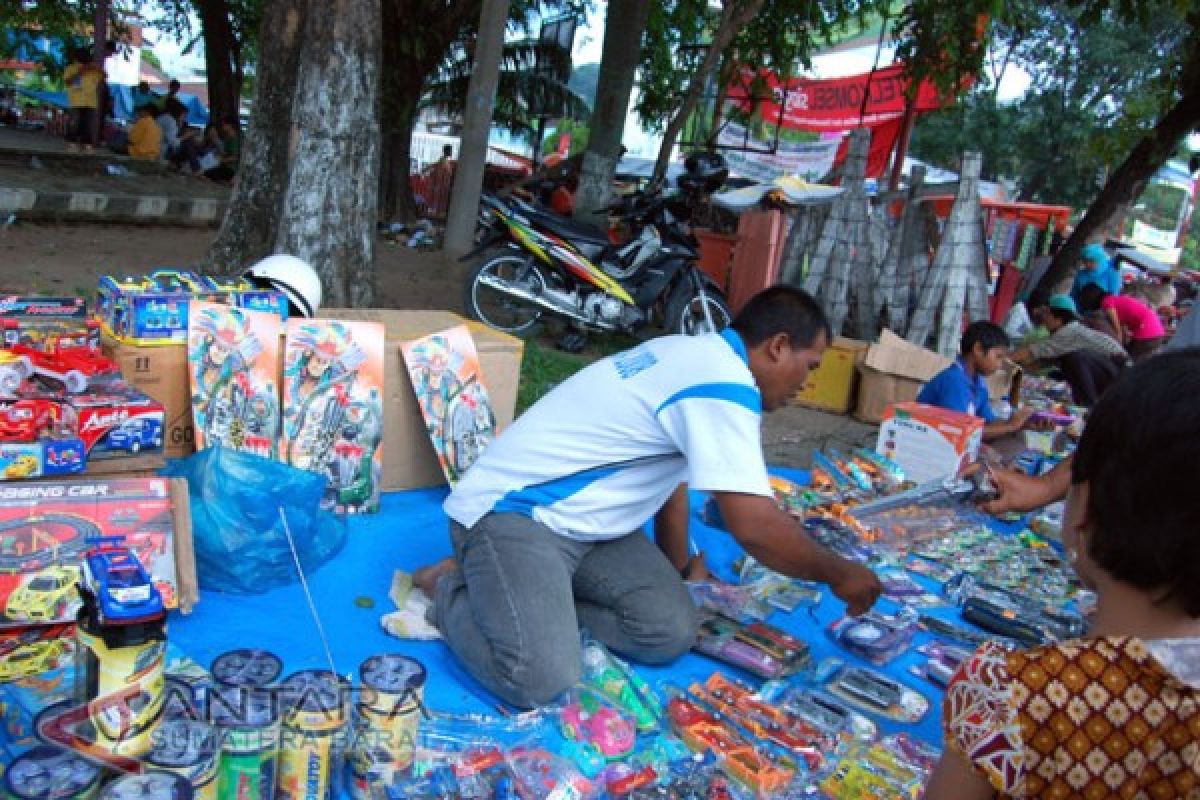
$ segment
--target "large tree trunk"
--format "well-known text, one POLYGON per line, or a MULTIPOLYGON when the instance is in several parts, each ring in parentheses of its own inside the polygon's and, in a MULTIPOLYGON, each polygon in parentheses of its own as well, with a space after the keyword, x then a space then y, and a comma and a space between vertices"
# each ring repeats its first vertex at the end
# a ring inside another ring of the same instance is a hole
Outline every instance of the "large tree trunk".
POLYGON ((589 122, 590 137, 588 147, 583 156, 579 185, 576 197, 575 219, 596 223, 598 213, 610 204, 612 179, 616 169, 631 92, 640 55, 642 37, 648 18, 649 0, 610 0, 607 14, 600 72, 598 78, 594 109, 589 122))
POLYGON ((660 183, 666 174, 674 146, 687 120, 696 108, 709 78, 720 64, 722 55, 739 32, 763 7, 765 0, 724 0, 718 26, 699 68, 692 76, 682 102, 665 129, 653 172, 652 183, 660 183))
POLYGON ((279 227, 281 201, 287 188, 291 124, 299 58, 309 7, 309 0, 267 0, 264 5, 253 111, 245 136, 235 189, 218 233, 206 256, 207 267, 231 273, 237 272, 274 251, 279 227))
POLYGON ((296 98, 290 132, 291 160, 276 247, 311 263, 321 277, 325 306, 368 305, 374 300, 375 284, 374 259, 376 234, 379 154, 378 93, 381 19, 380 0, 331 0, 323 13, 309 15, 296 82, 296 98))
POLYGON ((1113 173, 1082 219, 1057 254, 1039 284, 1039 290, 1050 291, 1068 284, 1074 274, 1082 247, 1104 229, 1123 208, 1134 202, 1154 174, 1171 156, 1181 140, 1200 125, 1200 79, 1200 45, 1191 58, 1191 68, 1183 71, 1185 79, 1180 82, 1184 92, 1180 99, 1138 143, 1125 160, 1113 173))
POLYGON ((200 18, 205 48, 205 58, 209 96, 210 118, 215 122, 238 118, 240 90, 239 70, 235 59, 235 44, 227 0, 200 0, 196 5, 200 18))

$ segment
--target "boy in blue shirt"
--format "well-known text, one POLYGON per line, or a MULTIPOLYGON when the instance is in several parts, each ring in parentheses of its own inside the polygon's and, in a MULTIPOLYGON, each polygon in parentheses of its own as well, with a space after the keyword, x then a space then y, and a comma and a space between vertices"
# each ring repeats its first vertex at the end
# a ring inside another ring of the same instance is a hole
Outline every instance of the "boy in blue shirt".
POLYGON ((988 441, 1020 431, 1026 427, 1034 412, 1030 409, 1017 409, 1007 421, 997 420, 990 406, 990 399, 984 379, 1000 369, 1009 351, 1010 343, 1008 335, 1000 326, 988 321, 977 321, 968 326, 961 340, 961 356, 956 362, 939 373, 922 388, 917 398, 918 402, 976 416, 985 422, 984 439, 988 441))

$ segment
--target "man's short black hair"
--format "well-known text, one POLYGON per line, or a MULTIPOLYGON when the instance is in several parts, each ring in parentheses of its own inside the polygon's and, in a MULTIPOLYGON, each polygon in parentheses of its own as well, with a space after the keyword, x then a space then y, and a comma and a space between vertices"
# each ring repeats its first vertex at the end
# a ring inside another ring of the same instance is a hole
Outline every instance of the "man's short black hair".
POLYGON ((792 346, 797 349, 806 348, 814 344, 822 333, 828 343, 832 338, 832 331, 826 315, 815 299, 805 291, 790 286, 778 285, 762 291, 752 297, 733 321, 731 327, 740 335, 747 346, 752 347, 779 333, 787 333, 792 346))
POLYGON ((986 320, 980 320, 970 324, 962 336, 960 349, 963 356, 968 356, 973 350, 976 344, 981 344, 985 352, 998 347, 1008 348, 1010 344, 1010 338, 1003 328, 996 324, 986 320))
POLYGON ((1076 321, 1080 318, 1078 315, 1070 310, 1047 306, 1044 311, 1053 316, 1064 324, 1076 321))
POLYGON ((1110 294, 1097 284, 1093 283, 1089 283, 1080 289, 1078 300, 1078 306, 1081 313, 1085 313, 1100 310, 1103 302, 1110 294))
POLYGON ((168 84, 170 92, 174 93, 179 91, 181 87, 180 82, 176 79, 172 79, 168 84))
POLYGON ((1092 530, 1086 548, 1093 561, 1113 578, 1141 590, 1160 592, 1159 602, 1177 602, 1190 617, 1200 619, 1200 505, 1195 499, 1196 442, 1200 440, 1200 347, 1159 354, 1133 367, 1103 395, 1091 412, 1072 465, 1072 482, 1089 484, 1087 511, 1092 530))

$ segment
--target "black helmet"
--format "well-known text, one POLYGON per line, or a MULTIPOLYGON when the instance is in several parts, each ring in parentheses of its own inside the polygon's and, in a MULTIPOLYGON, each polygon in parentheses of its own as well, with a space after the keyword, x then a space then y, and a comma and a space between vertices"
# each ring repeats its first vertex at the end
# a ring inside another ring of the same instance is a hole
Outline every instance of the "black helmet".
POLYGON ((728 178, 729 170, 724 158, 717 152, 698 151, 689 155, 684 162, 685 172, 676 178, 678 186, 686 192, 697 192, 712 193, 720 189, 728 178))

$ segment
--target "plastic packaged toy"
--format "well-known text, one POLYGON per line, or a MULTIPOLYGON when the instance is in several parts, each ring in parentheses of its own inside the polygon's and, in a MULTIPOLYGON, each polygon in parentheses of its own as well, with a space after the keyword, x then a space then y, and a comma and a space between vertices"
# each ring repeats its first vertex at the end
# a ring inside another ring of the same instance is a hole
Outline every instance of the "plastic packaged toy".
POLYGON ((608 651, 601 643, 586 637, 583 643, 583 664, 582 681, 596 690, 634 720, 639 733, 656 730, 660 727, 664 709, 661 700, 650 686, 634 671, 608 651))
POLYGON ((935 607, 947 605, 945 600, 919 584, 904 570, 896 568, 882 568, 876 573, 883 586, 885 596, 896 603, 921 607, 935 607))
POLYGON ((710 614, 702 616, 694 650, 737 667, 764 679, 772 679, 794 674, 806 668, 812 661, 808 646, 800 640, 773 626, 760 622, 744 625, 725 617, 710 614))
POLYGON ((765 620, 773 610, 771 606, 758 591, 758 587, 705 581, 687 581, 686 585, 696 607, 702 611, 721 615, 745 624, 765 620))
POLYGON ((834 771, 820 783, 826 796, 845 800, 893 800, 897 798, 919 798, 927 778, 938 758, 938 752, 901 733, 867 747, 862 747, 849 752, 834 771))
POLYGON ((890 678, 882 673, 872 669, 854 666, 842 666, 826 686, 827 690, 843 700, 869 713, 900 722, 911 723, 919 721, 929 709, 930 703, 921 693, 890 678))
POLYGON ((809 771, 818 769, 824 764, 826 757, 837 745, 838 737, 804 720, 777 706, 759 699, 751 689, 714 672, 703 684, 693 684, 688 690, 691 698, 714 710, 757 739, 779 747, 790 756, 801 760, 809 771))
POLYGON ((575 769, 566 759, 539 748, 518 747, 506 753, 506 762, 513 776, 517 793, 522 800, 588 800, 599 795, 600 787, 575 769))
POLYGON ((768 687, 764 685, 759 694, 765 701, 778 703, 781 708, 832 736, 845 741, 870 742, 878 736, 878 727, 875 722, 824 692, 798 687, 790 688, 782 687, 778 694, 768 694, 768 687))
POLYGON ((962 576, 960 580, 947 586, 948 594, 960 604, 964 619, 994 633, 1014 639, 1028 645, 1038 645, 1080 636, 1086 629, 1086 623, 1080 615, 1060 607, 1048 607, 1016 592, 977 580, 969 576, 962 576))
POLYGON ((634 722, 604 700, 598 692, 586 687, 579 687, 568 692, 565 703, 558 712, 561 733, 570 747, 570 755, 584 770, 585 774, 594 774, 600 770, 589 768, 603 761, 617 760, 629 755, 634 748, 636 737, 636 726, 634 722))
POLYGON ((925 679, 939 688, 945 689, 961 663, 973 654, 970 650, 935 641, 918 646, 917 651, 928 658, 924 663, 910 667, 910 671, 915 675, 925 679))
POLYGON ((917 629, 918 616, 912 609, 902 606, 895 614, 888 614, 874 609, 858 617, 844 617, 831 625, 830 633, 843 649, 881 667, 906 651, 917 629))
POLYGON ((795 774, 794 768, 775 763, 759 751, 729 724, 682 693, 672 693, 667 707, 673 730, 696 753, 712 753, 729 776, 760 797, 772 796, 790 784, 795 774))

